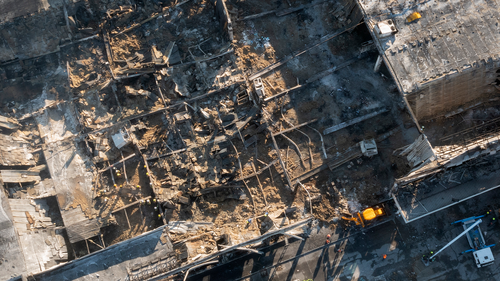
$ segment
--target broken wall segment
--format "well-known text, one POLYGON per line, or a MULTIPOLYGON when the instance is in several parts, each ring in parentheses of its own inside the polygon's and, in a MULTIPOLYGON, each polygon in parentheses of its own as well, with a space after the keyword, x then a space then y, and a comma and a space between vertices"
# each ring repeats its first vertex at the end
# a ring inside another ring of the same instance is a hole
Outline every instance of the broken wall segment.
POLYGON ((394 154, 405 159, 408 166, 414 171, 418 170, 419 168, 424 166, 428 163, 436 159, 436 155, 430 143, 425 135, 421 134, 413 143, 406 146, 395 151, 394 150, 394 154))
POLYGON ((4 192, 0 192, 0 237, 2 237, 2 242, 0 245, 0 255, 3 257, 8 257, 8 259, 2 259, 2 263, 0 266, 2 273, 2 277, 16 277, 26 273, 26 264, 22 253, 22 249, 14 223, 10 209, 6 203, 7 199, 4 192))
POLYGON ((7 183, 22 183, 37 182, 41 180, 40 175, 39 177, 39 172, 34 171, 20 170, 1 170, 0 173, 1 178, 2 182, 7 183))
POLYGON ((41 181, 31 186, 27 186, 27 198, 33 198, 31 199, 39 198, 43 198, 51 196, 55 196, 56 194, 55 188, 52 179, 48 178, 41 181))
POLYGON ((67 230, 71 244, 94 236, 100 231, 100 224, 94 219, 95 215, 93 211, 93 178, 92 173, 87 168, 88 163, 91 163, 79 149, 72 142, 64 143, 48 143, 44 153, 51 176, 54 181, 57 199, 61 212, 62 218, 67 230))
MULTIPOLYGON (((391 194, 406 223, 408 223, 445 209, 484 193, 497 189, 500 185, 499 176, 500 166, 497 159, 500 151, 499 136, 498 132, 473 143, 468 143, 463 147, 459 146, 449 151, 439 151, 435 153, 438 160, 425 165, 426 162, 411 171, 407 176, 397 179, 392 189, 391 194)), ((400 150, 394 151, 398 154, 417 157, 418 156, 430 155, 428 149, 419 149, 426 141, 421 135, 414 143, 400 150)), ((433 158, 432 156, 427 162, 433 158)))
POLYGON ((19 128, 20 126, 19 122, 15 119, 2 116, 0 116, 0 127, 1 127, 5 129, 14 130, 19 128))

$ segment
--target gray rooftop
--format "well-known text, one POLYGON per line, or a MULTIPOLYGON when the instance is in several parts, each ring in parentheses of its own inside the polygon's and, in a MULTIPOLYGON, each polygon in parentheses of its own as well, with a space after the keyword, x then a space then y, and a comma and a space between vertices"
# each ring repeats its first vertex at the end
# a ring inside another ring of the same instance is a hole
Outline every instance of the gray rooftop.
POLYGON ((393 21, 398 31, 393 35, 378 39, 379 46, 382 50, 397 81, 405 93, 410 93, 418 89, 422 84, 451 73, 459 72, 476 65, 482 61, 499 60, 500 50, 500 2, 496 0, 456 0, 446 1, 430 0, 426 1, 386 0, 375 1, 371 0, 357 0, 365 16, 365 21, 372 30, 377 23, 389 19, 393 21), (406 17, 415 11, 420 13, 422 17, 418 20, 408 23, 406 17))

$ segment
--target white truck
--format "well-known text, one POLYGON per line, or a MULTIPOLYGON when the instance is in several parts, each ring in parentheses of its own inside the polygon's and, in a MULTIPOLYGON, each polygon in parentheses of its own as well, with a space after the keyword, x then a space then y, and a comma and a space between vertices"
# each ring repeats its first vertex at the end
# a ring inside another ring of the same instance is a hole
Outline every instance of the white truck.
POLYGON ((473 252, 474 259, 478 268, 484 267, 490 265, 494 263, 494 257, 490 248, 496 244, 486 245, 485 240, 480 228, 479 225, 482 221, 481 219, 484 215, 480 216, 476 216, 453 222, 452 224, 462 223, 464 231, 437 252, 428 258, 425 256, 421 259, 427 267, 430 262, 434 261, 436 256, 437 255, 456 241, 463 236, 466 235, 471 249, 468 250, 461 253, 462 254, 469 252, 473 252))
MULTIPOLYGON (((492 245, 486 245, 484 237, 480 228, 479 224, 478 224, 468 231, 466 236, 469 243, 471 249, 463 252, 464 253, 468 252, 472 252, 475 261, 478 268, 484 267, 490 265, 494 263, 494 259, 493 254, 491 250, 492 245)), ((475 219, 471 219, 463 222, 463 226, 464 230, 466 230, 477 221, 475 219)))

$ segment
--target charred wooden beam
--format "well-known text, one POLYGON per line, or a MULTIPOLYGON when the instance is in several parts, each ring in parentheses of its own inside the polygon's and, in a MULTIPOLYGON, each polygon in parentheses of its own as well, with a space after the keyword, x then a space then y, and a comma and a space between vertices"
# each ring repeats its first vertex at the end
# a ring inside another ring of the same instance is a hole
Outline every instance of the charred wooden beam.
POLYGON ((344 122, 341 123, 328 128, 323 131, 323 134, 326 135, 337 131, 352 125, 366 120, 374 117, 380 114, 384 113, 388 111, 387 109, 381 109, 366 115, 355 118, 348 121, 344 122))
POLYGON ((307 168, 305 164, 304 158, 297 144, 294 142, 284 134, 281 134, 281 136, 285 138, 287 140, 292 143, 292 144, 295 148, 300 159, 301 163, 304 168, 304 169, 308 169, 307 168))
POLYGON ((328 168, 328 166, 327 164, 323 164, 319 166, 303 173, 300 175, 293 178, 292 181, 296 182, 297 180, 302 181, 303 181, 311 177, 328 168))
POLYGON ((271 133, 273 137, 292 131, 304 126, 308 125, 317 121, 319 119, 314 119, 309 121, 308 121, 298 125, 292 127, 281 131, 276 133, 271 133))
MULTIPOLYGON (((112 168, 116 165, 118 165, 136 156, 135 152, 134 154, 132 154, 124 158, 113 164, 108 166, 108 167, 98 171, 100 173, 104 172, 112 168)), ((123 157, 123 155, 121 156, 123 157)))
POLYGON ((126 171, 126 167, 125 162, 127 161, 123 160, 126 158, 123 157, 123 153, 120 149, 120 153, 122 157, 123 169, 124 176, 127 183, 128 184, 129 182, 126 171))
POLYGON ((155 156, 147 158, 145 159, 148 161, 165 157, 180 153, 184 152, 188 150, 188 148, 184 148, 182 149, 176 150, 168 153, 157 156, 155 156))
POLYGON ((125 215, 128 225, 129 229, 131 229, 131 227, 127 212, 127 210, 125 209, 123 209, 125 215))
POLYGON ((200 190, 198 191, 202 194, 205 194, 220 190, 232 188, 240 188, 244 186, 240 185, 220 185, 218 186, 208 187, 200 190))
POLYGON ((264 171, 268 169, 275 164, 278 160, 273 160, 272 162, 268 164, 264 167, 258 171, 253 173, 253 174, 236 179, 235 181, 242 181, 246 179, 248 179, 260 174, 264 171))
POLYGON ((297 85, 293 87, 283 91, 279 93, 272 96, 268 97, 264 99, 264 102, 267 102, 274 99, 282 96, 292 91, 302 88, 305 85, 297 85))
MULTIPOLYGON (((229 141, 233 147, 233 148, 235 151, 239 166, 241 175, 243 175, 243 171, 241 161, 239 156, 239 152, 238 151, 230 139, 229 141)), ((251 192, 247 184, 244 179, 242 181, 244 184, 246 188, 250 198, 253 204, 254 210, 255 213, 257 211, 256 206, 255 200, 252 196, 251 192)))
POLYGON ((256 170, 255 166, 253 162, 251 162, 251 165, 255 175, 256 179, 257 179, 260 190, 262 192, 264 201, 265 203, 266 208, 268 205, 264 191, 261 183, 256 170))
POLYGON ((142 201, 147 200, 151 198, 151 196, 147 196, 149 197, 146 197, 126 205, 112 211, 111 212, 111 213, 115 213, 122 210, 135 205, 141 202, 142 201))

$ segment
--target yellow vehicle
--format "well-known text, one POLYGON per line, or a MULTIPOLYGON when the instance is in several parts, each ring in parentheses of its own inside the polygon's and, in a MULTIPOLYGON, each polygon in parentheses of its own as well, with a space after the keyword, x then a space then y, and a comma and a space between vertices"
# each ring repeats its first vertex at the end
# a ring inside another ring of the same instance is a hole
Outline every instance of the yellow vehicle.
POLYGON ((355 216, 349 217, 342 216, 342 219, 349 221, 353 221, 358 225, 362 225, 362 227, 364 227, 368 224, 374 220, 379 217, 386 216, 387 212, 383 205, 381 206, 370 207, 362 211, 357 212, 355 216))
POLYGON ((412 22, 421 18, 422 17, 420 13, 418 12, 414 12, 411 14, 406 18, 408 23, 412 22))

